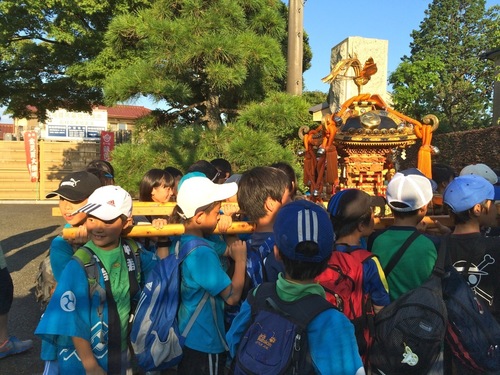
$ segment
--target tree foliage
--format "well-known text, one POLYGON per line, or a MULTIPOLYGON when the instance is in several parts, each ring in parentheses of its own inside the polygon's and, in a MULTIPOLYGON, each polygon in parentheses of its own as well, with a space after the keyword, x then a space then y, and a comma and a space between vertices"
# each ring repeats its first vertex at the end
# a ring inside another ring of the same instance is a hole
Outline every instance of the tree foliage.
POLYGON ((24 1, 10 0, 1 0, 0 5, 0 76, 3 82, 0 86, 0 105, 7 106, 8 111, 16 117, 26 117, 30 115, 29 105, 36 106, 38 119, 45 120, 46 110, 55 110, 61 108, 77 111, 89 111, 94 104, 102 104, 103 98, 101 87, 82 80, 71 70, 79 64, 94 59, 103 48, 103 36, 113 16, 126 12, 132 12, 149 4, 150 0, 81 0, 77 2, 70 0, 28 0, 24 1))
MULTIPOLYGON (((67 0, 28 0, 24 1, 4 0, 0 2, 0 75, 2 82, 0 89, 0 106, 7 106, 7 111, 16 117, 26 117, 31 115, 29 106, 35 106, 39 120, 46 119, 46 111, 61 108, 76 111, 89 111, 96 104, 112 104, 146 95, 171 107, 170 111, 157 112, 156 125, 203 122, 225 122, 235 116, 240 106, 254 100, 262 100, 270 91, 285 88, 285 61, 287 41, 287 7, 279 0, 219 0, 213 1, 191 0, 67 0)), ((311 51, 305 38, 304 70, 310 66, 311 51)))
POLYGON ((255 166, 268 165, 278 161, 286 161, 295 167, 297 174, 301 175, 301 168, 296 158, 296 151, 304 146, 298 136, 298 129, 303 125, 312 125, 311 117, 307 110, 311 105, 305 98, 282 93, 272 93, 264 101, 251 103, 244 107, 238 120, 214 130, 203 130, 198 126, 188 126, 164 127, 155 129, 139 128, 134 132, 134 142, 117 146, 113 154, 113 163, 117 172, 117 181, 131 192, 137 192, 140 180, 146 171, 152 168, 163 168, 170 164, 184 171, 194 162, 201 159, 211 160, 220 156, 230 161, 235 172, 242 172, 255 166))
POLYGON ((98 68, 109 63, 108 56, 114 56, 119 63, 107 70, 104 87, 107 99, 111 102, 123 101, 143 95, 152 97, 159 102, 166 102, 170 108, 166 117, 172 123, 177 123, 180 119, 189 122, 195 121, 207 124, 211 130, 222 124, 225 120, 234 118, 240 106, 251 101, 263 99, 267 93, 280 89, 286 73, 285 59, 281 44, 286 38, 286 20, 283 16, 283 3, 279 0, 217 0, 213 1, 193 0, 156 0, 151 8, 117 17, 112 22, 106 35, 106 47, 99 58, 91 66, 98 68))
POLYGON ((480 57, 485 51, 497 47, 500 24, 499 12, 500 7, 496 6, 486 10, 484 0, 434 0, 425 12, 425 17, 420 25, 420 29, 412 31, 411 55, 402 57, 402 62, 390 76, 389 80, 393 87, 393 98, 397 109, 411 117, 421 119, 424 115, 432 113, 438 116, 441 122, 440 130, 455 131, 491 125, 492 94, 495 76, 493 62, 480 57))

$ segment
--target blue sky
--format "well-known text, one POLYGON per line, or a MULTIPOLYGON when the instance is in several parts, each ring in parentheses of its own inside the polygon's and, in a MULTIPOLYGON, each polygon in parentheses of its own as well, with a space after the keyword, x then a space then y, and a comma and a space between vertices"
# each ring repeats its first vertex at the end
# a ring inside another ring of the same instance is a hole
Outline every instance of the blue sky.
POLYGON ((327 93, 330 85, 321 82, 321 78, 327 75, 330 71, 330 52, 331 48, 350 36, 355 36, 388 40, 388 73, 394 71, 405 54, 409 55, 412 30, 419 29, 420 22, 424 19, 424 12, 428 7, 429 2, 420 0, 380 0, 376 1, 360 0, 349 2, 344 2, 328 0, 307 0, 304 7, 304 27, 309 37, 309 41, 313 54, 310 69, 304 73, 304 83, 306 91, 318 90, 327 93))
MULTIPOLYGON (((327 93, 329 88, 328 84, 322 83, 320 79, 330 73, 330 51, 333 46, 350 36, 355 36, 388 40, 388 74, 396 69, 404 55, 409 55, 410 51, 409 46, 412 40, 410 35, 413 30, 418 30, 420 24, 424 18, 424 12, 431 2, 420 0, 380 0, 376 1, 360 0, 349 2, 344 2, 329 0, 306 0, 304 8, 304 27, 309 37, 309 43, 312 49, 313 55, 310 69, 304 73, 304 80, 305 90, 310 91, 317 90, 327 93)), ((164 107, 164 103, 155 104, 146 99, 130 102, 134 105, 143 105, 149 108, 164 107)), ((487 0, 486 7, 500 4, 500 0, 487 0)), ((9 117, 2 115, 0 122, 9 122, 9 117)), ((283 0, 286 4, 289 0, 283 0)))
MULTIPOLYGON (((306 92, 317 90, 327 93, 330 85, 321 82, 321 78, 327 75, 330 71, 330 52, 331 48, 350 36, 355 36, 388 40, 388 75, 396 69, 404 55, 410 55, 411 32, 418 29, 425 16, 424 12, 432 1, 412 0, 380 0, 376 1, 360 0, 349 2, 344 2, 329 0, 307 0, 304 7, 304 27, 309 37, 309 43, 313 52, 312 67, 303 75, 306 92)), ((500 4, 500 0, 486 0, 486 8, 500 4)))

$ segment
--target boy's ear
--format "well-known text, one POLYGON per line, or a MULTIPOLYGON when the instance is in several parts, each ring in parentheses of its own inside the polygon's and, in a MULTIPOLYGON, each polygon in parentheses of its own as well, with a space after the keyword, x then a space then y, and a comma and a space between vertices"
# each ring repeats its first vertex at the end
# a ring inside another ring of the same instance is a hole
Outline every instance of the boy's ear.
POLYGON ((420 213, 421 213, 425 216, 427 214, 428 208, 428 204, 427 204, 423 206, 419 209, 420 213))
POLYGON ((123 223, 123 230, 124 230, 132 226, 133 225, 133 221, 132 217, 128 217, 123 223))
POLYGON ((478 217, 480 216, 482 212, 482 208, 483 208, 481 204, 479 203, 475 205, 474 205, 470 211, 472 212, 474 216, 478 217))
POLYGON ((363 232, 367 226, 364 223, 360 222, 357 225, 357 231, 359 232, 363 232))
POLYGON ((203 220, 202 222, 202 216, 205 215, 205 212, 201 211, 199 213, 198 211, 192 219, 194 221, 198 224, 202 224, 203 220))
POLYGON ((274 255, 276 259, 276 260, 280 261, 282 260, 277 246, 275 244, 273 248, 274 255))
POLYGON ((267 197, 265 202, 264 206, 266 210, 266 211, 273 212, 275 209, 277 202, 273 199, 271 197, 267 197))

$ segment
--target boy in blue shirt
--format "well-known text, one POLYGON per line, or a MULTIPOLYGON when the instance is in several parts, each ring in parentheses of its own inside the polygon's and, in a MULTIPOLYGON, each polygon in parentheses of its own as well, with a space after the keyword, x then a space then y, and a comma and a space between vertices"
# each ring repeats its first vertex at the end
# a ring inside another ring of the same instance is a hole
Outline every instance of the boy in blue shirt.
POLYGON ((230 305, 238 304, 243 287, 246 259, 246 246, 229 246, 228 254, 235 261, 235 271, 231 280, 224 270, 214 243, 206 238, 214 232, 220 217, 221 202, 237 193, 238 187, 237 183, 216 184, 206 177, 189 173, 180 180, 175 212, 181 217, 185 230, 180 239, 180 246, 192 246, 191 253, 187 255, 181 265, 181 295, 178 316, 180 332, 183 331, 206 292, 210 295, 210 303, 205 303, 186 338, 182 361, 178 366, 177 374, 224 375, 227 345, 224 338, 225 334, 223 315, 224 302, 230 305), (203 242, 202 246, 190 245, 194 240, 203 242))
MULTIPOLYGON (((283 206, 278 213, 274 226, 274 233, 276 244, 273 249, 277 259, 282 260, 285 268, 285 274, 281 273, 275 286, 278 297, 284 302, 291 303, 311 294, 316 294, 325 297, 325 293, 322 287, 314 282, 314 278, 320 274, 325 268, 332 252, 334 241, 333 229, 326 211, 320 206, 305 200, 298 200, 283 206)), ((354 328, 346 316, 334 308, 330 308, 318 314, 307 326, 307 331, 310 355, 314 372, 320 374, 361 375, 365 373, 354 335, 354 328)), ((234 359, 243 336, 252 322, 252 312, 249 304, 246 300, 242 305, 240 312, 236 317, 226 337, 228 341, 231 355, 234 359)))
POLYGON ((35 332, 39 337, 56 345, 60 374, 125 374, 128 367, 128 324, 132 306, 132 299, 139 294, 138 284, 143 281, 142 274, 147 274, 156 264, 155 255, 140 248, 136 258, 130 245, 121 238, 123 231, 128 229, 131 225, 132 200, 129 194, 119 186, 108 185, 96 189, 88 199, 88 203, 74 212, 87 214, 86 226, 90 241, 85 244, 89 255, 89 264, 95 261, 96 279, 90 279, 80 260, 74 258, 68 262, 61 275, 53 296, 35 332), (96 282, 100 284, 90 296, 90 285, 94 286, 96 282), (103 296, 98 290, 105 291, 103 296))
MULTIPOLYGON (((58 281, 63 270, 66 265, 71 259, 75 251, 82 245, 88 241, 87 231, 85 226, 85 222, 87 217, 86 213, 78 213, 74 214, 77 210, 87 204, 88 198, 95 190, 101 186, 101 182, 98 177, 91 173, 86 171, 78 171, 66 175, 61 181, 57 190, 53 191, 46 195, 47 198, 59 197, 59 208, 62 216, 66 222, 65 228, 73 227, 77 229, 77 234, 75 240, 71 241, 65 239, 61 236, 57 236, 52 240, 49 253, 50 264, 54 278, 54 281, 58 281)), ((56 348, 46 341, 42 341, 41 359, 45 361, 44 375, 59 374, 56 348)), ((42 303, 48 303, 48 301, 42 300, 42 303)), ((42 298, 47 298, 47 296, 42 296, 42 298)), ((41 282, 48 282, 44 280, 41 282)))
POLYGON ((276 216, 280 208, 291 200, 290 182, 286 174, 282 170, 272 167, 256 167, 242 174, 238 187, 238 204, 249 220, 255 223, 255 230, 247 241, 248 248, 247 273, 250 280, 250 287, 254 287, 265 281, 277 281, 278 273, 283 271, 283 265, 275 259, 273 254, 274 240, 273 227, 276 216))

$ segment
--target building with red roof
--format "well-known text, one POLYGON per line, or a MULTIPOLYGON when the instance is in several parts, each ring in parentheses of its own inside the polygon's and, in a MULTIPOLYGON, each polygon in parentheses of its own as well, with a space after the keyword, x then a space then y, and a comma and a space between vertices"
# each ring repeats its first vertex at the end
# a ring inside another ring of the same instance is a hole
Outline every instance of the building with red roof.
MULTIPOLYGON (((92 113, 82 112, 70 112, 64 109, 48 112, 48 120, 43 123, 34 118, 24 119, 14 118, 14 128, 15 137, 19 140, 24 131, 34 130, 40 133, 40 138, 48 140, 98 140, 101 131, 124 132, 130 132, 134 127, 137 120, 151 113, 151 110, 143 106, 125 105, 117 105, 112 107, 98 106, 93 109, 92 113)), ((31 111, 36 113, 36 107, 30 107, 31 111)))

